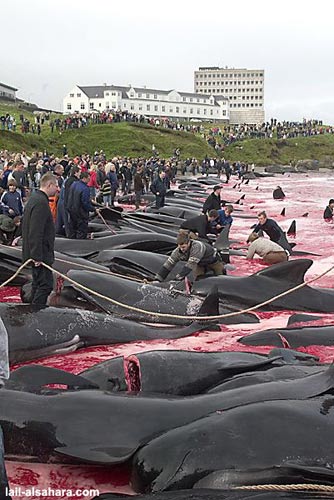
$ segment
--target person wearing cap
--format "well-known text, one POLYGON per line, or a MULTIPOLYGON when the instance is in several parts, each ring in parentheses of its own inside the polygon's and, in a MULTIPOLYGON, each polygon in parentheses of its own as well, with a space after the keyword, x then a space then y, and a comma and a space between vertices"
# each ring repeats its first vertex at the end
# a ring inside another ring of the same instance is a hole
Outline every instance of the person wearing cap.
POLYGON ((323 215, 324 220, 327 222, 333 222, 334 214, 334 199, 330 199, 328 205, 325 209, 323 215))
POLYGON ((274 242, 267 238, 260 236, 256 233, 252 233, 248 238, 247 243, 250 243, 247 254, 246 258, 250 260, 253 259, 254 255, 256 254, 262 257, 264 263, 269 265, 288 261, 288 252, 285 250, 278 244, 274 242))
POLYGON ((180 261, 185 263, 181 271, 176 275, 175 279, 180 280, 184 278, 192 272, 194 280, 198 279, 200 276, 204 276, 209 269, 213 271, 215 275, 222 275, 224 271, 224 265, 216 249, 213 248, 210 244, 197 240, 192 240, 188 234, 180 233, 177 238, 177 247, 168 258, 155 277, 155 280, 164 281, 178 262, 180 261))
POLYGON ((212 209, 214 210, 210 210, 208 214, 202 214, 198 216, 193 217, 181 223, 180 228, 182 230, 187 230, 193 234, 193 238, 199 238, 208 241, 208 234, 216 234, 213 224, 218 221, 218 214, 217 210, 212 209))
POLYGON ((287 240, 286 235, 276 221, 267 217, 266 211, 262 211, 258 213, 258 223, 253 230, 254 233, 258 233, 261 231, 265 232, 269 237, 271 241, 276 243, 289 252, 291 252, 291 247, 287 240))
POLYGON ((223 205, 225 205, 225 201, 220 199, 222 198, 220 197, 221 191, 221 185, 218 185, 214 186, 213 191, 208 197, 205 202, 204 202, 202 211, 204 214, 209 212, 209 211, 214 209, 218 211, 222 206, 223 205))

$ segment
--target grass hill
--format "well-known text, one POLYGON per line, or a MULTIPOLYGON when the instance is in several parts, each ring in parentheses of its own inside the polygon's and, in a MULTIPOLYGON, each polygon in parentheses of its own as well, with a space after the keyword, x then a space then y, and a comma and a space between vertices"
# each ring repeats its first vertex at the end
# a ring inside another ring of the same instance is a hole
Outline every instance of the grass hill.
MULTIPOLYGON (((149 125, 124 122, 120 123, 101 125, 93 125, 79 129, 67 130, 60 134, 55 131, 52 135, 48 123, 42 126, 42 132, 40 136, 33 134, 21 134, 20 129, 20 122, 19 117, 21 113, 33 123, 34 115, 30 112, 22 109, 17 105, 10 104, 0 101, 0 115, 8 113, 15 116, 17 123, 17 132, 0 131, 0 149, 7 149, 14 152, 25 150, 29 152, 47 150, 58 155, 62 154, 63 144, 66 144, 69 154, 92 153, 96 150, 104 150, 109 157, 120 155, 149 157, 152 153, 152 144, 154 144, 161 157, 169 158, 176 147, 180 148, 181 158, 194 157, 201 159, 206 155, 211 157, 216 155, 215 150, 199 135, 183 132, 177 132, 167 129, 153 127, 149 125)), ((255 164, 261 166, 272 164, 287 164, 291 161, 315 159, 330 165, 334 160, 334 135, 321 135, 312 137, 281 140, 271 139, 250 139, 235 143, 225 148, 224 157, 232 162, 237 160, 255 164)))
POLYGON ((318 160, 323 164, 330 164, 334 162, 334 135, 327 134, 309 137, 300 137, 292 139, 283 139, 279 140, 273 139, 250 139, 235 143, 226 148, 226 152, 225 156, 231 161, 242 161, 264 166, 274 164, 280 164, 284 165, 289 164, 290 161, 294 162, 307 159, 318 160))

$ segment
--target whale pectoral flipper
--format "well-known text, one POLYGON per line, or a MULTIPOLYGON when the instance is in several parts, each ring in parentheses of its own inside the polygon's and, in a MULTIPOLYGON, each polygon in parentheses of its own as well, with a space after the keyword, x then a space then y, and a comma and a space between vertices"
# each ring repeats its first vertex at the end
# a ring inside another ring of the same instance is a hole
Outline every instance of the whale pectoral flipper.
POLYGON ((14 390, 19 390, 29 392, 38 388, 51 384, 59 384, 82 389, 90 389, 99 388, 96 384, 86 379, 82 376, 72 374, 65 371, 49 367, 38 365, 27 365, 19 368, 12 372, 9 379, 6 383, 6 388, 14 390))

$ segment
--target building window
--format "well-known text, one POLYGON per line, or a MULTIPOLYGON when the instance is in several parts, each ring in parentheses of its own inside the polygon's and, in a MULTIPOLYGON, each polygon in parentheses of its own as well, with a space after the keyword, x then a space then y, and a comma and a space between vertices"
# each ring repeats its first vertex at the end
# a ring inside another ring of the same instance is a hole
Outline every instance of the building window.
POLYGON ((158 110, 158 105, 155 105, 154 107, 154 111, 157 112, 158 110))
POLYGON ((157 99, 158 95, 157 97, 157 94, 154 94, 154 99, 157 99))
POLYGON ((222 112, 223 116, 226 116, 226 110, 223 110, 222 112))
POLYGON ((197 108, 197 113, 199 116, 200 112, 200 108, 197 108))
POLYGON ((150 94, 146 94, 146 98, 148 98, 149 100, 150 94))
POLYGON ((179 113, 180 111, 180 109, 177 105, 176 109, 176 113, 179 113))
POLYGON ((83 110, 85 109, 85 104, 83 103, 80 104, 80 109, 83 110))
POLYGON ((190 98, 190 102, 193 102, 193 98, 190 98))
POLYGON ((127 104, 125 102, 124 104, 124 108, 127 108, 127 104))
POLYGON ((190 114, 193 114, 193 108, 190 108, 190 114))
POLYGON ((138 98, 141 98, 142 97, 142 93, 138 93, 138 98))
POLYGON ((183 97, 183 101, 185 102, 186 101, 186 97, 183 97))
POLYGON ((77 93, 77 97, 81 97, 81 93, 77 93))
POLYGON ((91 111, 92 110, 94 109, 94 103, 92 102, 90 102, 90 107, 89 105, 91 111))
POLYGON ((147 111, 150 111, 150 106, 149 103, 146 107, 147 111))
POLYGON ((200 99, 198 97, 197 100, 198 104, 200 101, 200 99))
POLYGON ((183 108, 183 113, 186 113, 187 112, 186 108, 183 108))
POLYGON ((74 97, 74 93, 71 93, 70 96, 72 99, 74 97))
POLYGON ((173 113, 173 109, 171 106, 169 109, 170 114, 171 113, 173 113))
POLYGON ((105 95, 108 96, 109 96, 109 92, 106 92, 105 95))
POLYGON ((134 106, 132 103, 130 106, 131 111, 132 110, 134 110, 134 106))
POLYGON ((99 104, 100 109, 102 106, 101 101, 99 104))
POLYGON ((116 109, 116 102, 112 102, 112 108, 115 109, 116 109))
POLYGON ((207 110, 208 109, 204 108, 203 113, 205 116, 207 114, 207 110))
POLYGON ((133 98, 134 97, 134 93, 130 93, 130 97, 133 98))
POLYGON ((165 112, 165 106, 163 104, 162 108, 162 112, 165 112))
POLYGON ((112 92, 111 94, 112 96, 116 96, 116 92, 112 92))
POLYGON ((71 104, 69 102, 67 105, 67 110, 71 110, 72 108, 71 104))
POLYGON ((139 111, 142 111, 142 104, 139 104, 139 111))
POLYGON ((213 110, 211 108, 210 110, 210 114, 212 117, 213 113, 213 110))
POLYGON ((106 103, 106 109, 109 109, 109 103, 106 103))

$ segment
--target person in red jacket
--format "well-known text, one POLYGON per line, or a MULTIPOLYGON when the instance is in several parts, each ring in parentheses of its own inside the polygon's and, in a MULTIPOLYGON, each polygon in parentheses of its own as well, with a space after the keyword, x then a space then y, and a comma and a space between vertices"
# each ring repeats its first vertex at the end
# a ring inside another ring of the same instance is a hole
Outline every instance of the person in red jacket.
POLYGON ((89 173, 90 178, 87 185, 90 189, 90 193, 91 199, 94 199, 95 201, 96 195, 96 190, 99 189, 100 186, 98 185, 97 178, 97 165, 95 164, 94 163, 91 167, 91 168, 88 173, 89 173))

